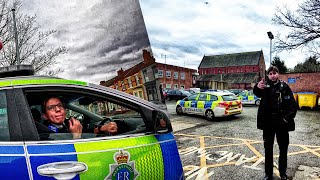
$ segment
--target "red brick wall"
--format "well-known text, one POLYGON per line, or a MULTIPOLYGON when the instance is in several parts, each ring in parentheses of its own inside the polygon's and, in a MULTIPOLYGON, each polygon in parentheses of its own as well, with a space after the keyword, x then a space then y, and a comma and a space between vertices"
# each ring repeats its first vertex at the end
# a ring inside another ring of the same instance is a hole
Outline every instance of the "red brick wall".
MULTIPOLYGON (((166 84, 171 84, 171 87, 173 90, 174 84, 177 84, 179 89, 180 89, 181 85, 184 85, 186 89, 192 87, 192 73, 195 73, 196 71, 196 70, 177 66, 161 64, 162 63, 157 63, 157 70, 163 70, 163 76, 161 79, 159 76, 160 83, 162 83, 164 88, 166 88, 166 84), (166 71, 171 71, 171 77, 169 78, 166 77, 166 71), (185 78, 183 81, 181 78, 181 72, 184 72, 185 74, 185 78), (178 72, 178 79, 174 79, 174 72, 178 72)), ((208 69, 207 70, 208 72, 208 69)))
POLYGON ((296 78, 296 83, 292 84, 289 84, 289 85, 293 92, 317 92, 319 96, 320 94, 320 72, 316 73, 299 73, 281 74, 279 78, 279 79, 283 80, 287 82, 288 82, 288 78, 296 78))

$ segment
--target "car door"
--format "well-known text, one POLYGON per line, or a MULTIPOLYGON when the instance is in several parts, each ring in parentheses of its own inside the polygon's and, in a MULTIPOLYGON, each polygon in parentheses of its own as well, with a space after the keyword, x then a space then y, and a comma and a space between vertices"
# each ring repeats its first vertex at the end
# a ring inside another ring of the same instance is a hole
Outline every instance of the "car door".
POLYGON ((254 95, 252 90, 247 92, 248 94, 248 103, 253 104, 255 103, 255 95, 254 95))
POLYGON ((0 179, 29 179, 28 166, 28 162, 24 147, 23 138, 22 139, 21 129, 22 127, 19 122, 18 114, 18 110, 15 104, 13 91, 10 87, 6 89, 1 89, 0 92, 0 168, 1 172, 0 175, 0 179))
POLYGON ((121 94, 114 94, 96 88, 65 86, 39 86, 35 87, 27 87, 17 93, 16 97, 21 109, 25 109, 19 115, 21 121, 28 122, 22 132, 23 136, 29 136, 25 143, 25 148, 29 158, 29 170, 31 179, 135 179, 138 177, 142 179, 178 179, 182 178, 183 173, 180 159, 172 132, 172 128, 168 119, 165 113, 153 109, 144 104, 139 103, 138 98, 131 96, 127 98, 128 94, 117 92, 121 94), (96 124, 91 123, 92 119, 99 119, 103 115, 118 124, 120 130, 121 122, 125 132, 115 136, 94 134, 91 132, 82 133, 82 139, 72 139, 62 133, 50 133, 48 139, 44 140, 40 140, 41 136, 35 128, 33 117, 29 109, 30 107, 39 108, 40 99, 44 96, 56 95, 62 92, 61 98, 67 102, 65 107, 68 111, 68 116, 73 116, 77 114, 79 119, 82 118, 83 127, 89 129, 94 128, 96 124), (158 117, 156 113, 160 114, 165 125, 160 121, 153 121, 158 117), (132 125, 136 129, 130 129, 132 125), (126 121, 127 126, 124 125, 126 121))
POLYGON ((199 95, 200 94, 194 94, 188 97, 188 101, 185 102, 185 106, 187 113, 192 114, 194 114, 196 110, 196 108, 197 100, 196 100, 199 95))
POLYGON ((207 101, 208 101, 208 98, 206 93, 200 93, 197 99, 196 110, 196 114, 203 114, 205 110, 205 106, 207 101))

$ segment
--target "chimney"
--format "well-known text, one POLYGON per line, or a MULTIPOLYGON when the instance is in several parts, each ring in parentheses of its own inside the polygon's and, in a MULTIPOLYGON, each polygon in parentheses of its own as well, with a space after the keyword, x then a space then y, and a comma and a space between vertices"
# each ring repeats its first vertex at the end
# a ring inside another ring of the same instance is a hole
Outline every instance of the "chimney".
POLYGON ((144 65, 145 64, 154 63, 155 62, 155 58, 152 56, 150 55, 152 54, 148 51, 144 49, 143 52, 144 65))
POLYGON ((123 72, 124 72, 122 68, 121 69, 117 71, 118 76, 121 77, 123 76, 123 72))

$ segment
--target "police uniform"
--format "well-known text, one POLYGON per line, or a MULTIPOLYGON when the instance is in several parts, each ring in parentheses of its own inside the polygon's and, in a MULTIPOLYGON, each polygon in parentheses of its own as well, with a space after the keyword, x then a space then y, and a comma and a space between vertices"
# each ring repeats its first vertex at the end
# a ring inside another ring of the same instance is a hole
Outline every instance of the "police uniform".
POLYGON ((295 128, 294 118, 296 114, 297 108, 292 92, 289 86, 284 82, 279 80, 275 83, 269 82, 265 89, 259 89, 256 84, 253 91, 256 96, 261 97, 261 103, 258 110, 257 123, 257 128, 263 130, 263 136, 265 152, 265 171, 266 175, 271 177, 273 173, 273 151, 274 137, 276 136, 279 147, 280 154, 279 159, 279 168, 280 176, 284 176, 286 174, 287 164, 287 154, 289 142, 289 131, 293 131, 295 128))

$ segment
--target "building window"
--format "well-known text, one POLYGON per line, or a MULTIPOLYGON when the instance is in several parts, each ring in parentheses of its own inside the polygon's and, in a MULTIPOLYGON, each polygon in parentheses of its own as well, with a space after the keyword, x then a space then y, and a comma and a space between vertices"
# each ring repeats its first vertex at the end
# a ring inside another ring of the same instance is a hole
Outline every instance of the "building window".
POLYGON ((158 70, 158 75, 159 79, 161 77, 163 77, 163 70, 158 70))
POLYGON ((184 80, 185 78, 185 73, 181 73, 181 79, 184 80))
POLYGON ((174 72, 174 79, 178 79, 178 72, 174 72))
POLYGON ((127 79, 130 89, 132 87, 132 83, 131 78, 129 78, 127 79))
POLYGON ((166 88, 171 89, 171 84, 166 84, 166 88))
POLYGON ((144 99, 143 94, 143 92, 141 91, 139 91, 139 97, 142 99, 144 99))
POLYGON ((169 78, 171 77, 171 71, 166 71, 166 77, 169 78))
POLYGON ((180 86, 182 90, 183 89, 186 87, 183 85, 180 86))
POLYGON ((174 89, 178 89, 178 84, 174 84, 174 89))
POLYGON ((139 97, 138 94, 138 92, 134 92, 134 96, 139 97))
POLYGON ((140 84, 140 80, 138 75, 135 75, 135 77, 137 85, 140 84))
POLYGON ((126 88, 124 84, 124 81, 121 81, 122 90, 125 90, 126 88))

